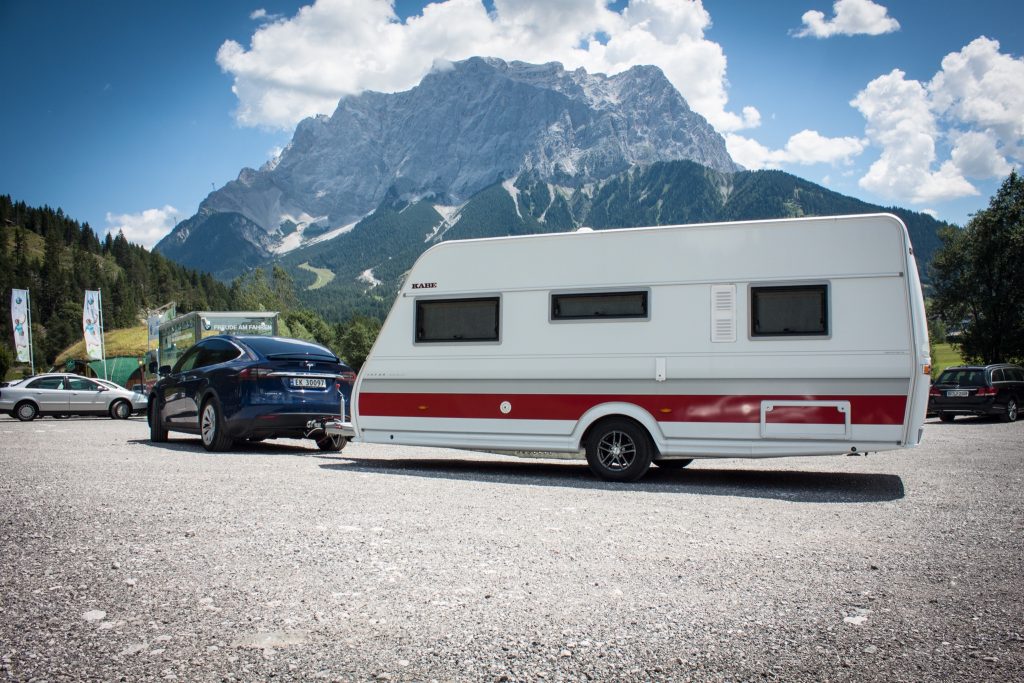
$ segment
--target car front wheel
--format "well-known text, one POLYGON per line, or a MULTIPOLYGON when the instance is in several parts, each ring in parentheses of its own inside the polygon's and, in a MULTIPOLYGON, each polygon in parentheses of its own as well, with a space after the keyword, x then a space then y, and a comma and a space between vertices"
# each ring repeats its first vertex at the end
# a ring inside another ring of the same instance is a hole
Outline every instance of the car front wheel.
POLYGON ((150 403, 148 411, 148 418, 150 429, 150 441, 156 443, 167 442, 167 430, 162 423, 158 404, 154 401, 150 403))
POLYGON ((200 415, 200 430, 202 443, 205 449, 212 452, 227 451, 231 446, 233 441, 226 432, 221 406, 215 397, 210 397, 203 405, 200 415))
POLYGON ((131 413, 131 405, 126 401, 120 400, 111 405, 110 412, 110 416, 114 419, 127 419, 131 413))

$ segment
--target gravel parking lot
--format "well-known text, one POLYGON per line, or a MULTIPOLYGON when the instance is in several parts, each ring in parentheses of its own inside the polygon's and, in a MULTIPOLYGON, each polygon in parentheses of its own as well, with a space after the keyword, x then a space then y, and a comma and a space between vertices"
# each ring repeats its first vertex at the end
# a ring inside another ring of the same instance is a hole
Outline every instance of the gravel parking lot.
POLYGON ((523 460, 486 454, 354 444, 340 454, 322 455, 310 441, 255 443, 227 454, 207 455, 197 439, 179 435, 166 444, 149 444, 145 419, 46 419, 23 423, 0 417, 0 680, 119 680, 650 681, 1020 681, 1024 676, 1022 473, 1024 426, 963 419, 948 425, 930 419, 922 448, 854 457, 700 461, 680 472, 652 471, 642 482, 626 485, 598 482, 581 462, 523 460))

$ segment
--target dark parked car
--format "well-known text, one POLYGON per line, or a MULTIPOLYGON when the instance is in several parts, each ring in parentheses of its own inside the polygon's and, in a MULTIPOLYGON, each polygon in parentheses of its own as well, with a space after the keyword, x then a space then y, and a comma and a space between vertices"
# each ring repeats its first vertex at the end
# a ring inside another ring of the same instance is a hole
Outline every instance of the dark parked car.
POLYGON ((931 387, 928 408, 929 414, 937 414, 943 422, 952 422, 957 415, 997 416, 1007 422, 1017 421, 1020 407, 1024 399, 1024 369, 1013 365, 997 364, 998 365, 953 367, 945 369, 931 387))
POLYGON ((261 440, 269 438, 312 438, 321 450, 341 451, 346 442, 345 437, 329 435, 323 429, 324 421, 347 419, 355 373, 326 347, 307 341, 277 337, 224 335, 203 339, 183 353, 173 367, 165 366, 155 370, 161 377, 150 392, 148 413, 152 442, 166 442, 168 430, 200 435, 204 448, 211 451, 228 450, 236 440, 261 440))

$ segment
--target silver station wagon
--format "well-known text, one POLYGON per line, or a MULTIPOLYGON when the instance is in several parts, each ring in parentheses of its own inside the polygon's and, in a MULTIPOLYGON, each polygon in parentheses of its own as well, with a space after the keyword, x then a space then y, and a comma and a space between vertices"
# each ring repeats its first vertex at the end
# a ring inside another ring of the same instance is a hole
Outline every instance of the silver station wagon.
POLYGON ((34 376, 0 388, 0 413, 5 413, 22 421, 29 421, 42 416, 54 416, 85 415, 108 416, 114 419, 127 419, 132 413, 146 410, 146 396, 130 391, 112 382, 64 373, 51 373, 34 376))

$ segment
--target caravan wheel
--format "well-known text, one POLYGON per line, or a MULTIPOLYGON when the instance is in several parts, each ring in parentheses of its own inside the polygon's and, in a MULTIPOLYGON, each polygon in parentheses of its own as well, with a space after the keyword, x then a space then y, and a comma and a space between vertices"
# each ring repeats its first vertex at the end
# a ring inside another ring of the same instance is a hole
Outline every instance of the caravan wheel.
POLYGON ((611 419, 599 423, 592 428, 585 446, 588 463, 596 475, 602 479, 610 481, 628 482, 635 481, 644 475, 650 467, 654 451, 649 435, 640 425, 628 419, 611 419))

